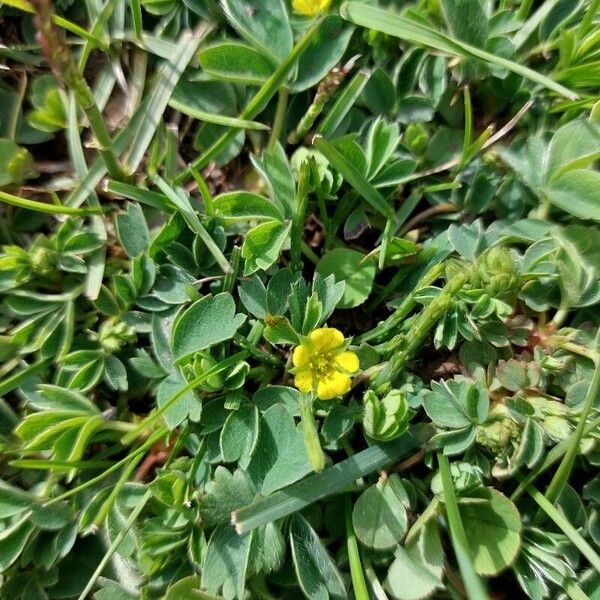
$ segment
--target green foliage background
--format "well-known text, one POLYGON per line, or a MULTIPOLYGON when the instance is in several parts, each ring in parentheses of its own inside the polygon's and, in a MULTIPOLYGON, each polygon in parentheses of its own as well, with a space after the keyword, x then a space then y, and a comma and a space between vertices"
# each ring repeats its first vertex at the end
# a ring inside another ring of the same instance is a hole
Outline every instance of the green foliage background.
POLYGON ((429 0, 332 3, 324 12, 302 17, 287 0, 8 0, 0 9, 0 599, 276 599, 564 598, 596 598, 600 593, 600 419, 600 172, 600 0, 429 0), (295 389, 292 350, 323 326, 339 329, 361 363, 350 393, 331 401, 295 389))

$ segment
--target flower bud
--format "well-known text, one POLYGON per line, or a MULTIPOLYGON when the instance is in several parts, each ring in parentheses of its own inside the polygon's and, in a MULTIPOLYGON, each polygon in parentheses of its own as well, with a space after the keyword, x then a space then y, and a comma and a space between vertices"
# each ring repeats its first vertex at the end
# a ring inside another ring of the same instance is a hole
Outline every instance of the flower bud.
POLYGON ((380 401, 377 396, 372 390, 368 390, 364 395, 365 410, 363 422, 363 427, 365 432, 368 437, 378 441, 390 441, 398 437, 407 429, 409 420, 413 413, 409 408, 405 397, 399 390, 392 390, 380 401))
POLYGON ((482 286, 492 298, 494 297, 509 303, 513 303, 518 289, 519 279, 516 270, 512 253, 506 248, 495 246, 485 252, 477 261, 477 272, 482 286))

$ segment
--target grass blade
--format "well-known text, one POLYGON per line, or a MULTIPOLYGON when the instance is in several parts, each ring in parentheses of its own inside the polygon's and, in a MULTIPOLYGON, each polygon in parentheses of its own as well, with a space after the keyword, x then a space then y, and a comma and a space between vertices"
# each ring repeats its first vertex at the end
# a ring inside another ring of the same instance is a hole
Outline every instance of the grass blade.
POLYGON ((101 213, 101 209, 97 207, 85 208, 77 208, 70 206, 57 205, 53 204, 49 204, 29 199, 21 198, 0 190, 0 201, 14 206, 47 214, 56 214, 82 216, 101 213))
POLYGON ((331 137, 360 96, 370 77, 370 72, 365 70, 360 70, 347 85, 342 92, 323 120, 317 131, 321 135, 325 138, 331 137))
POLYGON ((388 219, 393 219, 394 213, 392 206, 383 197, 351 163, 331 144, 320 136, 316 136, 314 140, 314 145, 327 159, 335 169, 339 171, 342 175, 361 197, 362 197, 376 210, 388 219))
MULTIPOLYGON (((82 146, 77 118, 77 110, 74 96, 71 92, 69 99, 68 114, 67 140, 70 156, 77 176, 82 180, 85 176, 88 170, 82 146)), ((106 250, 104 247, 94 251, 88 260, 88 269, 85 282, 85 294, 88 299, 94 300, 98 297, 102 283, 104 272, 106 256, 106 250)), ((91 220, 92 229, 99 237, 106 242, 107 234, 103 219, 95 215, 91 220)), ((92 191, 87 199, 90 206, 100 208, 100 203, 96 193, 92 191)))
POLYGON ((534 31, 538 28, 540 24, 553 9, 557 5, 560 0, 547 0, 542 3, 536 11, 517 31, 511 41, 517 51, 525 44, 534 31))
POLYGON ((168 103, 170 107, 196 119, 206 122, 238 129, 259 130, 266 131, 271 130, 269 126, 259 122, 221 115, 199 110, 189 106, 175 99, 171 99, 168 103))
POLYGON ((451 37, 419 22, 383 9, 378 8, 356 1, 350 1, 343 4, 340 10, 343 18, 363 27, 376 30, 399 38, 415 44, 420 44, 454 56, 465 58, 474 58, 510 70, 559 94, 573 100, 579 98, 574 92, 543 75, 518 63, 490 53, 451 37))
POLYGON ((298 511, 323 498, 343 491, 356 480, 400 459, 412 450, 426 442, 431 434, 428 429, 420 430, 413 430, 413 432, 407 433, 394 442, 387 444, 377 444, 345 460, 274 493, 232 513, 232 521, 238 533, 242 534, 298 511))
POLYGON ((600 572, 600 557, 592 547, 571 524, 568 520, 542 493, 532 486, 527 486, 527 492, 547 515, 563 532, 573 544, 598 572, 600 572))
POLYGON ((105 187, 106 191, 121 197, 138 202, 165 212, 169 211, 172 212, 175 208, 170 200, 164 195, 129 184, 111 180, 107 180, 105 187))
POLYGON ((359 548, 352 521, 352 505, 350 496, 347 496, 345 503, 345 513, 346 535, 348 558, 355 600, 369 600, 370 598, 362 566, 359 548))
POLYGON ((480 578, 475 571, 469 549, 469 543, 465 533, 460 514, 448 458, 440 453, 437 454, 444 495, 444 503, 450 536, 456 557, 466 590, 469 599, 487 599, 488 595, 480 578))
POLYGON ((210 30, 209 24, 204 23, 193 32, 184 32, 181 36, 177 45, 175 53, 172 59, 162 64, 158 72, 156 81, 152 89, 149 93, 149 99, 140 124, 136 130, 128 151, 123 158, 123 163, 128 172, 133 173, 138 167, 148 147, 161 120, 175 86, 184 70, 194 55, 200 43, 210 30))

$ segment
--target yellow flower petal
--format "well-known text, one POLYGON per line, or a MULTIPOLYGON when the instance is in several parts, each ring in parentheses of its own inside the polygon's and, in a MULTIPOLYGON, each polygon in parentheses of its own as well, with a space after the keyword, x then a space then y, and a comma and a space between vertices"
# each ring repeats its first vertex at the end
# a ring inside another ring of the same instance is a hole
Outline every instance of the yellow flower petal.
POLYGON ((360 366, 359 360, 357 355, 353 352, 349 351, 346 351, 339 354, 335 357, 335 361, 336 365, 346 372, 350 373, 354 373, 359 370, 360 366))
POLYGON ((317 387, 317 395, 320 400, 328 400, 345 394, 351 389, 351 380, 348 375, 339 371, 335 371, 329 376, 320 380, 319 381, 317 387))
POLYGON ((344 337, 341 331, 335 328, 319 328, 321 329, 316 329, 310 333, 309 337, 313 345, 315 352, 327 352, 335 349, 341 346, 344 342, 344 337))
POLYGON ((292 4, 295 11, 301 14, 308 16, 313 16, 318 14, 326 10, 331 4, 331 0, 293 0, 292 4))
POLYGON ((292 359, 294 367, 301 367, 305 366, 309 363, 310 359, 310 352, 308 348, 304 345, 299 345, 294 350, 292 359))
POLYGON ((312 372, 308 369, 304 369, 295 374, 295 385, 298 390, 303 393, 308 393, 312 391, 313 387, 313 379, 312 372))

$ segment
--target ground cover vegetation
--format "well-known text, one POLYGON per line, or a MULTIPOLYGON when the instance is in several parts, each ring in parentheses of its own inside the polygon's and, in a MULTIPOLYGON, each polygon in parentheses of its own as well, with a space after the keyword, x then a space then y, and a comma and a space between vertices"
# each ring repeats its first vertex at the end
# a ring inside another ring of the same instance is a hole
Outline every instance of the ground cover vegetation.
POLYGON ((600 33, 599 0, 347 0, 4 0, 0 9, 0 598, 14 600, 286 599, 569 598, 600 598, 600 172, 600 33))

